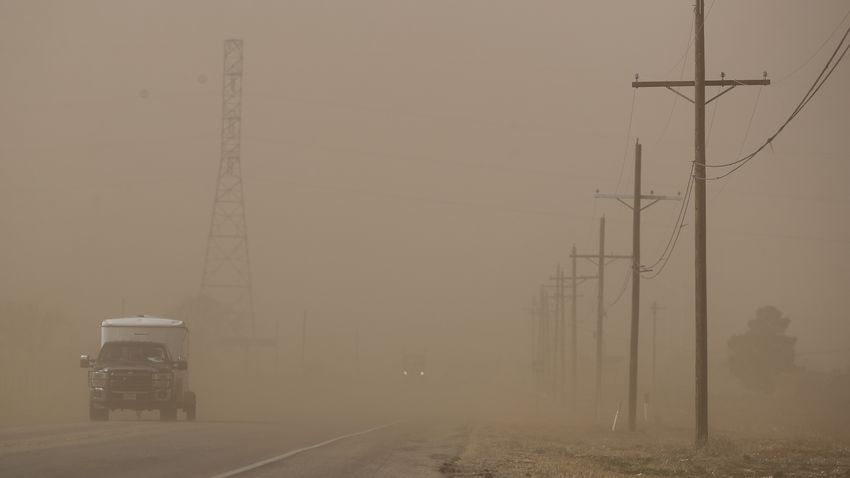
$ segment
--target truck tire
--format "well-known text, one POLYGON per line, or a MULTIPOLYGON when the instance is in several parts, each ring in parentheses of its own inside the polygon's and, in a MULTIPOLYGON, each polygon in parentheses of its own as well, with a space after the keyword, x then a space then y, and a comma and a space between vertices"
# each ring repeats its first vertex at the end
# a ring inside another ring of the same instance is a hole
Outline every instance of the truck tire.
POLYGON ((177 418, 177 407, 168 407, 160 409, 160 421, 175 421, 177 418))
POLYGON ((90 405, 89 412, 89 417, 91 421, 108 421, 109 417, 109 408, 96 408, 90 405))
POLYGON ((196 417, 196 396, 194 392, 188 391, 184 395, 184 410, 186 414, 186 421, 195 421, 196 417))

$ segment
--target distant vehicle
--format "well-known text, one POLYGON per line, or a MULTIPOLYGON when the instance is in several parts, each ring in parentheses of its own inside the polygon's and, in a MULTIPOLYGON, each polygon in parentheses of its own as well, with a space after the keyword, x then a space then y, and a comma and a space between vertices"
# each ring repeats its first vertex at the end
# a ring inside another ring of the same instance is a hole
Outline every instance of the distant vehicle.
POLYGON ((403 375, 410 379, 420 379, 424 378, 426 369, 426 358, 424 354, 405 354, 403 357, 403 375))
POLYGON ((80 355, 80 367, 88 368, 89 398, 89 416, 91 420, 100 421, 108 420, 110 410, 158 410, 162 421, 172 421, 177 419, 177 409, 184 410, 187 420, 193 421, 196 417, 196 395, 189 389, 188 358, 188 329, 182 321, 148 316, 104 320, 101 325, 101 348, 96 358, 80 355))

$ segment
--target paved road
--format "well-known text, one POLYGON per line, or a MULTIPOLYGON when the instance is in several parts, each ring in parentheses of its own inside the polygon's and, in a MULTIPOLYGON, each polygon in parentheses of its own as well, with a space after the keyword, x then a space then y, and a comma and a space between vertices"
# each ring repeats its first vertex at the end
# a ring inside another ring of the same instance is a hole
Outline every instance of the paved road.
POLYGON ((284 476, 404 476, 415 477, 440 476, 439 467, 460 452, 468 434, 468 426, 442 421, 418 420, 390 423, 367 423, 353 418, 345 423, 313 423, 302 420, 276 423, 221 422, 167 423, 137 420, 12 427, 0 427, 0 477, 192 477, 237 476, 241 478, 260 478, 284 476), (273 461, 263 466, 251 469, 255 465, 264 461, 273 461))

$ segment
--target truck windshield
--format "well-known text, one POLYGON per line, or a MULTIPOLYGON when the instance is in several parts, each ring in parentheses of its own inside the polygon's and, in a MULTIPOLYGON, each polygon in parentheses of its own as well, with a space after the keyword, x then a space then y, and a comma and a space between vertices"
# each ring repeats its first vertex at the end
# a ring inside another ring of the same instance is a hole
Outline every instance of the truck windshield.
POLYGON ((102 348, 98 356, 97 362, 103 363, 116 362, 131 362, 160 363, 168 360, 168 355, 166 349, 162 344, 146 342, 107 342, 102 348))

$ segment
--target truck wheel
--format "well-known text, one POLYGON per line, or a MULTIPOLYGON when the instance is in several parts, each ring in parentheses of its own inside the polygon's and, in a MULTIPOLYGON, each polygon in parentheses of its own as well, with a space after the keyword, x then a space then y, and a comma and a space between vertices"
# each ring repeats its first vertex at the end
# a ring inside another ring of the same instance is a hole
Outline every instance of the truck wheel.
POLYGON ((184 395, 184 408, 186 415, 186 421, 195 421, 196 417, 196 396, 194 392, 188 391, 184 395))
POLYGON ((89 412, 89 416, 90 420, 95 421, 108 421, 109 417, 109 408, 96 408, 90 405, 89 412))
POLYGON ((176 407, 170 407, 166 408, 160 409, 160 421, 175 421, 177 418, 177 411, 176 407))

